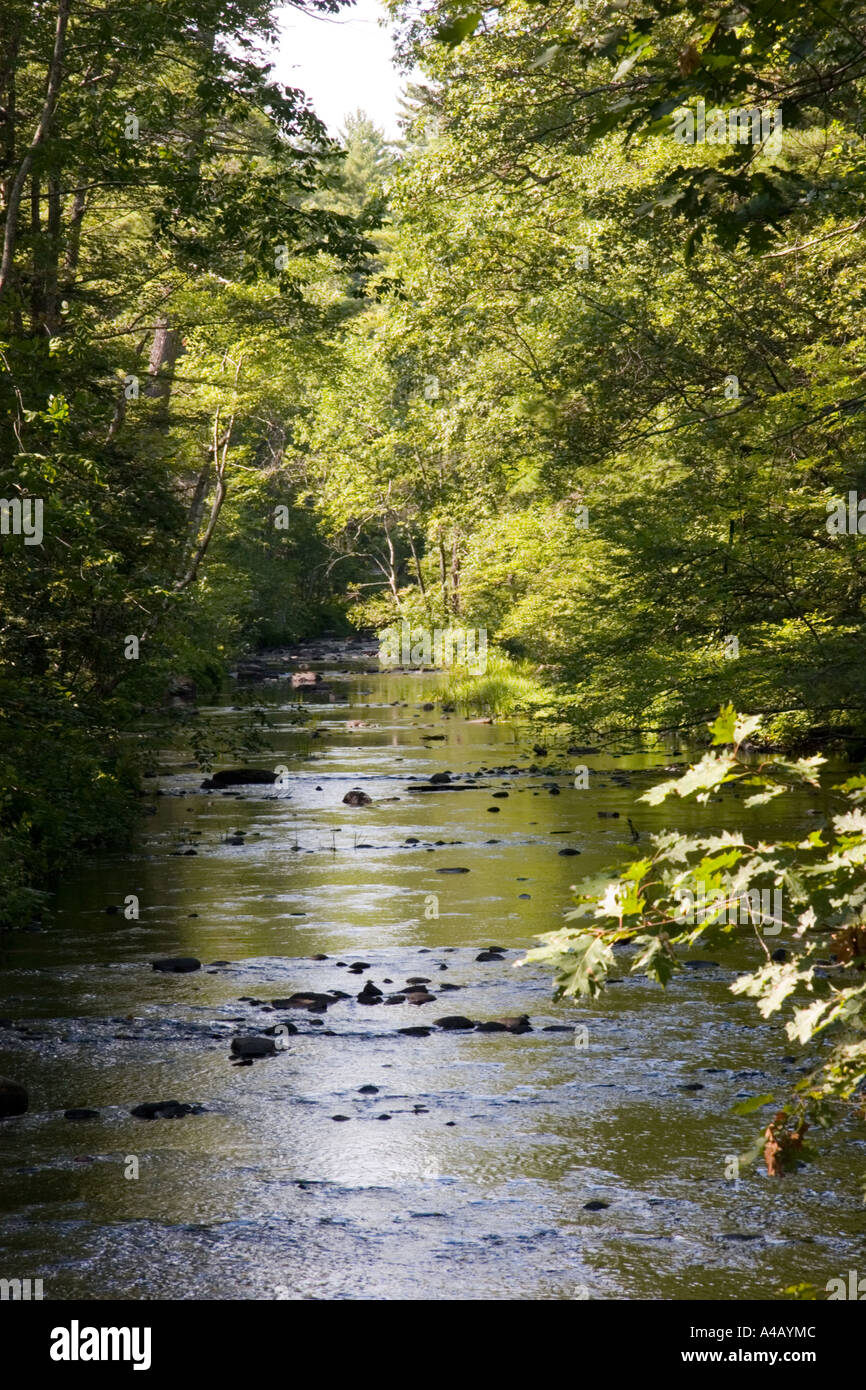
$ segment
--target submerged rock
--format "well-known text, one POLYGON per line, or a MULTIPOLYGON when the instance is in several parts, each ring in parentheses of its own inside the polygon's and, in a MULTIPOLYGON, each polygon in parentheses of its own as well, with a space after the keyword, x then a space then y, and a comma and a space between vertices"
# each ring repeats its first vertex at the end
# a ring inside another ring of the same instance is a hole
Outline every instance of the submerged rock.
POLYGON ((72 1108, 64 1111, 64 1119, 72 1121, 80 1121, 98 1118, 100 1113, 98 1110, 89 1108, 72 1108))
POLYGON ((201 961, 192 957, 172 957, 155 960, 151 962, 153 969, 164 973, 189 973, 201 969, 201 961))
POLYGON ((6 1078, 0 1077, 0 1118, 12 1117, 25 1113, 29 1106, 29 1097, 26 1088, 6 1078))
POLYGON ((230 769, 217 772, 201 783, 202 789, 220 789, 228 787, 252 784, 263 784, 272 785, 276 780, 277 776, 275 772, 263 769, 230 769))
POLYGON ((186 1115, 203 1113, 205 1109, 203 1105, 182 1103, 172 1100, 164 1102, 155 1102, 143 1103, 133 1108, 130 1112, 134 1117, 150 1120, 162 1118, 172 1119, 185 1117, 186 1115))
POLYGON ((419 1006, 433 1001, 436 996, 427 990, 424 986, 404 990, 403 993, 408 1003, 419 1006))
POLYGON ((325 1012, 329 1006, 336 1002, 335 998, 328 994, 309 992, 297 992, 290 997, 274 999, 270 1002, 275 1009, 304 1009, 310 1012, 325 1012))
POLYGON ((277 1049, 275 1038, 259 1036, 242 1036, 231 1039, 231 1054, 236 1057, 253 1059, 276 1055, 277 1049))

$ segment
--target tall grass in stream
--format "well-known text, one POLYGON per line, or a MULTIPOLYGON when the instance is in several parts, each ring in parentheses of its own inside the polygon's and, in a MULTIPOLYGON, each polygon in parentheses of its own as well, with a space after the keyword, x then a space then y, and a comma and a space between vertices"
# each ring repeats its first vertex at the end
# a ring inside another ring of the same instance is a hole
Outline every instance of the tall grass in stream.
POLYGON ((535 676, 532 663, 515 660, 503 653, 491 652, 488 657, 485 674, 475 675, 461 667, 454 670, 443 692, 443 698, 457 706, 463 713, 479 715, 507 715, 519 713, 529 713, 539 704, 550 703, 550 694, 535 676))

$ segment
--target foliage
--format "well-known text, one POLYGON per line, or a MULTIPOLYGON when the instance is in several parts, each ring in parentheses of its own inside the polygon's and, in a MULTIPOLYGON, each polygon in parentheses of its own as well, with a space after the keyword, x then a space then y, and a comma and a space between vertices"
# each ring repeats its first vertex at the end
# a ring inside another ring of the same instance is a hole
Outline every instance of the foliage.
MULTIPOLYGON (((769 1172, 778 1175, 803 1154, 802 1138, 809 1124, 827 1125, 841 1114, 864 1114, 866 1071, 866 840, 866 777, 858 774, 836 788, 837 807, 827 827, 789 841, 751 843, 742 832, 688 836, 672 830, 651 837, 652 847, 616 874, 586 879, 575 885, 577 907, 566 916, 570 925, 541 936, 542 944, 524 957, 553 967, 559 995, 591 999, 603 989, 618 947, 629 947, 628 969, 666 985, 683 963, 684 951, 717 946, 736 932, 748 931, 761 955, 755 967, 734 981, 732 993, 754 999, 763 1019, 781 1015, 790 1042, 804 1048, 810 1064, 765 1132, 764 1153, 769 1172)), ((743 807, 760 806, 801 788, 816 787, 823 758, 759 758, 747 748, 760 720, 740 717, 729 704, 711 726, 712 747, 680 777, 654 786, 640 799, 654 806, 676 797, 706 803, 724 785, 746 793, 743 807)), ((763 1095, 739 1108, 742 1114, 775 1100, 763 1095)))
MULTIPOLYGON (((245 645, 304 636, 342 608, 327 571, 329 552, 315 515, 302 499, 308 482, 296 429, 313 372, 323 373, 326 335, 355 308, 347 281, 370 276, 372 210, 361 220, 340 198, 340 150, 326 135, 301 92, 274 83, 265 51, 276 35, 275 10, 266 0, 147 0, 79 6, 64 0, 29 5, 9 0, 0 44, 0 498, 43 510, 40 535, 27 538, 4 520, 0 540, 0 852, 4 882, 0 924, 23 925, 55 876, 83 849, 124 841, 136 819, 138 777, 156 743, 182 730, 200 744, 194 722, 165 707, 168 680, 181 672, 196 679, 202 699, 215 694, 227 659, 245 645)), ((312 0, 312 8, 334 12, 338 0, 312 0)))

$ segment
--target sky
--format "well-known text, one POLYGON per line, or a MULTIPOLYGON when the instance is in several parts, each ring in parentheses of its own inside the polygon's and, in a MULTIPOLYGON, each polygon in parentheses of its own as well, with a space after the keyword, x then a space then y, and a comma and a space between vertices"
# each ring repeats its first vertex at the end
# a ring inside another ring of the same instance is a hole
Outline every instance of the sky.
POLYGON ((335 136, 343 125, 346 115, 361 107, 391 139, 400 135, 397 123, 398 99, 405 80, 391 65, 391 41, 389 30, 378 23, 385 13, 378 0, 356 0, 355 4, 334 16, 315 17, 287 7, 281 13, 281 40, 275 62, 275 75, 283 84, 300 87, 308 95, 317 114, 335 136))

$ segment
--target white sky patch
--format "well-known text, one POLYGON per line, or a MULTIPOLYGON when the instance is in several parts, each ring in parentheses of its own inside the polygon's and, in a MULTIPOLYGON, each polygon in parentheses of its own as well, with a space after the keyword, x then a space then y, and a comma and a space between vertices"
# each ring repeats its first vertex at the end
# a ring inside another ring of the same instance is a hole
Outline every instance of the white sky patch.
POLYGON ((281 38, 274 60, 274 75, 284 84, 301 88, 307 94, 319 118, 327 125, 331 134, 336 135, 349 114, 360 108, 392 139, 401 135, 397 124, 398 102, 405 80, 391 63, 392 45, 390 28, 379 23, 386 13, 377 0, 359 0, 334 16, 312 16, 287 7, 281 11, 281 38))

